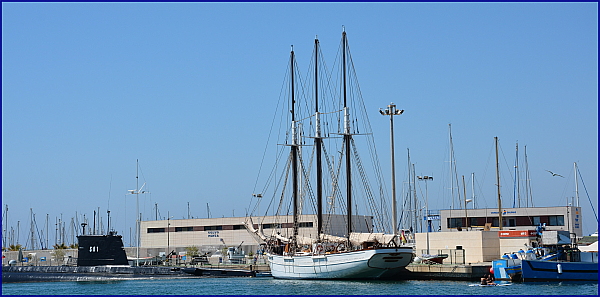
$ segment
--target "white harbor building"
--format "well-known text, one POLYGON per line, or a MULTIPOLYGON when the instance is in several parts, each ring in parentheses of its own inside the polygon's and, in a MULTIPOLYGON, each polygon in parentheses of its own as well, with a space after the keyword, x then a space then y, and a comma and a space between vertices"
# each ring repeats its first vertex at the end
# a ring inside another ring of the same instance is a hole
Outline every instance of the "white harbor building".
POLYGON ((460 264, 487 262, 493 261, 506 253, 512 253, 531 245, 536 239, 536 227, 544 223, 546 231, 569 231, 572 242, 576 242, 583 237, 582 224, 582 207, 568 206, 558 207, 536 207, 502 208, 502 228, 499 227, 499 219, 498 208, 440 210, 438 215, 430 215, 428 219, 438 221, 433 224, 437 229, 415 235, 416 243, 415 254, 448 254, 452 262, 460 264))
MULTIPOLYGON (((247 230, 244 224, 246 217, 224 217, 220 218, 188 219, 144 221, 140 222, 140 258, 153 257, 173 250, 178 254, 185 254, 186 247, 195 246, 203 253, 213 253, 226 247, 237 247, 247 255, 251 252, 255 253, 260 245, 247 230)), ((286 237, 290 236, 293 228, 293 217, 289 216, 279 216, 253 217, 252 222, 255 229, 262 228, 264 234, 268 236, 273 232, 281 232, 280 235, 286 237)), ((338 236, 346 236, 346 215, 323 215, 324 234, 338 236)), ((304 237, 315 238, 317 233, 316 215, 299 215, 299 235, 304 237)), ((353 215, 354 227, 355 232, 372 232, 373 224, 371 216, 353 215)), ((131 248, 127 252, 131 256, 131 248)))

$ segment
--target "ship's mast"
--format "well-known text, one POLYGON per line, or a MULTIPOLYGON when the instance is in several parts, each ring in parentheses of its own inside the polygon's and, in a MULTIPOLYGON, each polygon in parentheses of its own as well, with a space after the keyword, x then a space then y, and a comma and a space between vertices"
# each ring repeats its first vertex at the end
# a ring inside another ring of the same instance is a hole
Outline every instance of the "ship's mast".
POLYGON ((139 229, 140 224, 139 217, 139 197, 138 199, 139 191, 139 161, 140 160, 136 159, 136 193, 137 191, 136 198, 136 250, 136 265, 134 266, 139 266, 139 252, 140 236, 139 232, 140 228, 139 229))
POLYGON ((531 207, 533 207, 534 206, 531 193, 530 180, 528 165, 527 158, 526 146, 524 146, 524 152, 525 172, 525 193, 526 207, 529 207, 529 202, 531 202, 531 207))
MULTIPOLYGON (((295 90, 294 81, 294 56, 293 45, 292 47, 290 59, 291 83, 291 111, 292 133, 292 143, 291 147, 292 161, 292 183, 293 191, 292 195, 293 201, 293 236, 292 249, 296 250, 295 249, 296 240, 298 233, 298 218, 299 214, 298 203, 298 192, 299 188, 298 183, 298 143, 296 126, 295 117, 295 98, 294 94, 295 90)), ((291 252, 295 254, 295 251, 291 252)))
POLYGON ((347 82, 346 56, 347 44, 346 32, 344 30, 342 36, 343 80, 343 92, 344 114, 344 130, 343 137, 345 148, 345 153, 347 188, 347 233, 348 248, 350 245, 350 235, 352 231, 352 192, 351 169, 351 143, 352 137, 350 129, 350 124, 349 113, 347 103, 347 92, 346 88, 347 82))
POLYGON ((518 167, 518 142, 516 145, 517 154, 516 152, 517 158, 517 164, 515 165, 517 169, 516 175, 517 185, 517 196, 518 205, 519 209, 521 206, 521 202, 520 191, 521 193, 520 186, 520 171, 518 167))
POLYGON ((30 233, 31 239, 30 237, 31 243, 31 249, 34 250, 36 246, 35 244, 35 240, 34 223, 34 215, 31 207, 30 209, 30 233))
POLYGON ((322 141, 320 127, 318 91, 318 64, 319 40, 315 37, 315 124, 316 122, 315 128, 316 130, 314 142, 315 142, 316 158, 316 166, 317 196, 317 239, 319 239, 323 231, 322 216, 322 202, 323 198, 322 187, 322 152, 321 154, 322 146, 322 141))
POLYGON ((498 137, 495 137, 496 160, 496 169, 497 185, 498 205, 499 228, 499 230, 503 230, 502 213, 501 199, 500 190, 500 182, 499 169, 498 148, 498 137))
POLYGON ((473 209, 475 209, 475 190, 474 171, 472 174, 472 182, 471 186, 472 190, 472 195, 473 209))
POLYGON ((519 166, 518 155, 519 157, 518 150, 518 141, 516 144, 516 148, 515 167, 514 165, 515 173, 514 189, 513 200, 513 208, 516 207, 521 207, 520 188, 520 183, 519 166), (516 204, 515 202, 516 199, 516 204))
POLYGON ((574 167, 575 185, 576 202, 576 206, 579 207, 579 194, 578 187, 577 170, 577 165, 575 161, 574 163, 574 167))

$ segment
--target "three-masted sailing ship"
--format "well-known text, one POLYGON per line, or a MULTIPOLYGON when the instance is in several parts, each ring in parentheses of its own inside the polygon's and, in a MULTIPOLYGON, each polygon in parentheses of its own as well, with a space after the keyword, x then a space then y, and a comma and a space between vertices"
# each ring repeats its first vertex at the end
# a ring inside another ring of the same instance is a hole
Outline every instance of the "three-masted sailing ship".
MULTIPOLYGON (((247 216, 246 229, 264 246, 273 277, 289 279, 366 279, 379 278, 394 275, 413 260, 412 247, 400 245, 397 234, 387 234, 385 229, 391 230, 390 223, 380 222, 391 212, 380 209, 385 206, 383 182, 376 191, 369 186, 369 177, 361 160, 353 136, 358 134, 359 121, 350 115, 362 113, 366 116, 364 105, 351 102, 348 98, 357 94, 360 98, 360 91, 349 91, 348 85, 357 86, 356 82, 349 79, 349 75, 354 74, 345 30, 342 34, 339 93, 332 95, 330 79, 319 80, 320 76, 321 55, 318 38, 315 39, 314 58, 312 64, 314 68, 313 93, 310 100, 303 100, 303 87, 299 86, 295 55, 292 47, 289 66, 289 98, 285 98, 287 118, 291 123, 287 125, 286 138, 279 155, 285 157, 285 151, 289 150, 282 172, 278 177, 273 169, 267 182, 275 187, 270 205, 274 208, 272 215, 255 216, 259 221, 255 223, 251 215, 247 216), (367 215, 357 215, 358 200, 365 200, 364 205, 373 207, 367 215), (275 223, 263 224, 265 218, 272 220, 278 217, 291 218, 292 222, 282 221, 275 223), (312 153, 308 155, 306 147, 312 147, 312 153), (321 98, 332 97, 328 102, 321 98)), ((371 136, 368 119, 360 123, 365 130, 362 135, 371 136)), ((266 194, 254 194, 259 204, 266 194)), ((373 165, 373 171, 378 171, 377 177, 381 179, 378 165, 373 165)), ((370 149, 372 158, 376 159, 376 153, 370 149)))

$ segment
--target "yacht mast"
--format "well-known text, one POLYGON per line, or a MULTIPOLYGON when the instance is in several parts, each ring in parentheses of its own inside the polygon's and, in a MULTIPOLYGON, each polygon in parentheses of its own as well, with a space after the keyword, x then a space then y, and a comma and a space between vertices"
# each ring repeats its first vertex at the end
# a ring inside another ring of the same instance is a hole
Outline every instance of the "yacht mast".
POLYGON ((320 127, 318 91, 318 58, 319 42, 318 38, 315 38, 315 124, 316 122, 315 128, 316 130, 314 142, 315 142, 316 156, 316 173, 317 189, 316 187, 317 195, 317 238, 319 241, 323 230, 322 217, 322 204, 323 200, 322 181, 322 152, 321 154, 322 146, 322 140, 320 132, 321 127, 320 127))
POLYGON ((408 158, 407 162, 408 166, 408 192, 406 198, 407 203, 404 204, 408 204, 406 213, 408 214, 408 218, 407 219, 408 223, 402 227, 409 227, 409 229, 412 229, 413 222, 412 205, 413 193, 412 186, 413 188, 412 172, 412 168, 410 158, 410 151, 408 147, 407 150, 407 154, 408 158))
POLYGON ((579 207, 579 196, 578 187, 577 170, 577 166, 576 162, 574 162, 574 166, 575 184, 576 202, 576 206, 579 207))
POLYGON ((472 174, 472 182, 471 186, 472 190, 472 195, 473 209, 475 209, 475 189, 474 184, 475 186, 474 175, 474 171, 472 174))
POLYGON ((294 56, 293 45, 292 47, 290 59, 291 83, 291 111, 292 133, 292 143, 291 147, 292 161, 292 183, 293 191, 292 195, 293 199, 293 230, 292 249, 294 249, 292 253, 295 253, 295 249, 296 240, 298 233, 298 218, 299 214, 298 203, 298 189, 299 191, 298 182, 298 143, 295 118, 295 103, 294 68, 294 56))
POLYGON ((449 139, 450 151, 449 149, 450 157, 449 155, 450 161, 450 178, 451 202, 451 210, 454 209, 454 180, 455 174, 454 176, 454 171, 453 146, 451 130, 451 124, 449 124, 449 139))
MULTIPOLYGON (((521 205, 521 200, 520 191, 521 193, 520 186, 521 188, 520 181, 520 170, 517 170, 517 190, 518 206, 520 209, 521 205)), ((517 150, 517 160, 518 158, 518 143, 516 144, 517 150)), ((518 161, 516 167, 518 168, 518 161)))
POLYGON ((534 206, 531 193, 530 182, 529 172, 527 159, 526 146, 524 146, 525 170, 526 168, 525 175, 526 175, 525 180, 526 207, 529 207, 529 202, 531 202, 531 207, 533 207, 534 206))
POLYGON ((35 241, 34 222, 34 215, 31 207, 30 210, 30 233, 31 239, 30 237, 31 243, 31 249, 34 250, 35 250, 36 244, 35 246, 35 241))
POLYGON ((514 191, 513 198, 513 209, 515 206, 520 208, 521 207, 520 188, 520 176, 519 172, 518 149, 518 141, 516 144, 516 152, 515 167, 514 165, 515 171, 514 191), (515 198, 516 200, 516 206, 515 203, 515 198))
POLYGON ((412 202, 413 211, 412 211, 414 227, 411 231, 412 234, 416 233, 417 228, 418 224, 417 205, 417 194, 415 165, 411 163, 412 167, 412 174, 413 194, 413 204, 412 202))
POLYGON ((500 188, 499 164, 498 155, 498 137, 494 137, 495 141, 496 157, 496 170, 497 184, 498 204, 498 208, 499 226, 499 230, 503 230, 502 213, 501 201, 500 188))
POLYGON ((139 159, 136 159, 136 224, 135 228, 136 228, 135 232, 136 236, 136 265, 134 266, 139 266, 139 254, 140 236, 139 232, 140 228, 139 229, 140 224, 139 217, 139 159))
POLYGON ((347 103, 347 95, 346 84, 347 80, 346 59, 347 44, 346 33, 344 30, 342 36, 343 78, 343 92, 344 114, 344 130, 343 137, 346 155, 345 158, 346 165, 347 191, 347 231, 348 247, 350 247, 350 235, 352 231, 352 194, 351 171, 351 154, 350 150, 352 137, 350 129, 350 124, 349 113, 347 103))

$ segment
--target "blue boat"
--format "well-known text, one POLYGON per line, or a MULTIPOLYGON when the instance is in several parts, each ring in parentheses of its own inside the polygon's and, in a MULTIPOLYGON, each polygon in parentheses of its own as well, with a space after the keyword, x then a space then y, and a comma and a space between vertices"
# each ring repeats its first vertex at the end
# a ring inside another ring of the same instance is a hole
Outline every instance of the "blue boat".
POLYGON ((548 231, 544 233, 545 229, 541 225, 537 230, 538 236, 537 246, 533 247, 526 251, 521 251, 507 255, 503 255, 501 259, 495 260, 493 262, 494 277, 498 280, 504 280, 530 282, 541 281, 598 281, 598 257, 597 252, 583 252, 579 250, 576 244, 572 244, 567 231, 548 231))
POLYGON ((523 282, 544 281, 598 281, 598 263, 588 262, 572 262, 558 261, 536 260, 522 260, 521 269, 521 278, 523 282))

